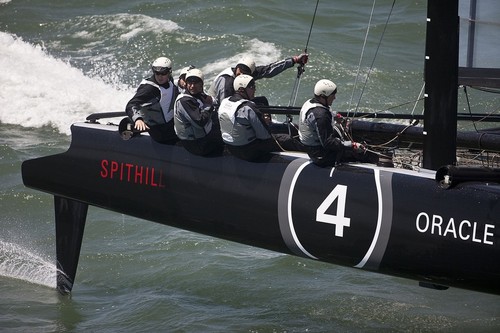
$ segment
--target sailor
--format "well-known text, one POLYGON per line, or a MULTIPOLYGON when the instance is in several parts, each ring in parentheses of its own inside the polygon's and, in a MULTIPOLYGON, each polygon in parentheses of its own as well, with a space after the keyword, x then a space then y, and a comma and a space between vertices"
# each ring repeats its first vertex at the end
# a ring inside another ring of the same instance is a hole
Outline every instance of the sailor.
POLYGON ((255 80, 251 75, 241 74, 235 78, 233 84, 234 94, 222 100, 218 112, 222 135, 222 139, 227 146, 229 151, 235 156, 248 161, 267 161, 271 156, 270 152, 289 150, 300 150, 301 144, 286 134, 271 134, 268 126, 263 118, 263 114, 252 100, 256 91, 255 80))
POLYGON ((186 88, 186 75, 189 70, 195 68, 195 66, 192 65, 182 68, 177 81, 177 87, 179 91, 179 93, 184 93, 186 88))
POLYGON ((314 163, 320 166, 333 166, 340 162, 349 161, 361 161, 365 160, 364 154, 365 150, 364 146, 356 142, 351 141, 348 137, 347 132, 340 114, 336 115, 334 120, 334 115, 330 110, 331 105, 336 98, 337 88, 336 84, 329 80, 323 79, 315 83, 314 92, 314 97, 304 103, 300 111, 299 128, 299 137, 302 144, 304 145, 309 156, 314 163))
MULTIPOLYGON (((300 55, 291 57, 266 65, 260 66, 256 66, 255 61, 250 57, 246 56, 240 59, 234 68, 229 67, 216 76, 208 92, 214 99, 214 101, 218 106, 224 98, 234 95, 233 82, 236 77, 241 74, 251 75, 256 80, 264 78, 269 78, 273 77, 287 69, 292 67, 296 64, 305 65, 308 60, 308 54, 302 54, 300 55)), ((259 98, 263 100, 262 104, 266 104, 265 98, 261 97, 259 98)))
POLYGON ((172 71, 172 61, 166 57, 158 57, 152 64, 153 75, 147 78, 142 80, 134 96, 126 105, 126 112, 133 124, 136 131, 148 131, 151 137, 156 141, 161 143, 174 144, 178 139, 174 131, 173 116, 173 105, 178 94, 178 90, 174 83, 171 75, 172 71))
POLYGON ((199 69, 193 68, 186 72, 186 88, 184 93, 179 94, 174 105, 174 125, 175 131, 183 146, 191 153, 204 156, 211 155, 219 155, 223 152, 224 144, 222 140, 216 111, 214 111, 212 97, 204 93, 203 73, 199 69))

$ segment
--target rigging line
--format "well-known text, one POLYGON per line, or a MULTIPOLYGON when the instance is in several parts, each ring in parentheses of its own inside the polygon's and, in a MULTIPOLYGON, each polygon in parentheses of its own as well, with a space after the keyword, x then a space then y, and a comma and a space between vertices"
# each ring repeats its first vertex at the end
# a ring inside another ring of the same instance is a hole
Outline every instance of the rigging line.
POLYGON ((467 22, 483 24, 485 25, 500 26, 500 22, 490 21, 483 20, 471 18, 469 17, 460 17, 460 21, 467 22))
MULTIPOLYGON (((376 145, 367 145, 374 148, 378 147, 381 148, 386 146, 393 142, 397 139, 409 128, 416 125, 419 122, 414 119, 413 119, 409 125, 408 125, 399 132, 391 139, 384 143, 383 143, 376 145)), ((422 100, 422 95, 424 91, 425 87, 425 82, 424 82, 418 97, 417 100, 415 100, 413 109, 411 113, 412 117, 413 116, 416 108, 419 101, 422 100)), ((406 102, 406 103, 399 105, 400 106, 411 103, 412 102, 406 102)))
POLYGON ((396 140, 409 128, 415 125, 416 124, 412 123, 408 125, 395 135, 393 138, 388 140, 387 142, 378 144, 366 144, 366 146, 373 148, 384 148, 396 140))
POLYGON ((476 86, 469 86, 469 88, 477 90, 486 92, 491 93, 499 94, 500 93, 500 89, 491 88, 476 86))
MULTIPOLYGON (((469 114, 472 114, 471 109, 471 107, 467 90, 467 87, 465 86, 463 87, 467 103, 467 107, 468 107, 469 114)), ((476 126, 476 122, 474 121, 473 120, 473 125, 476 132, 478 132, 478 130, 476 126)))
POLYGON ((360 73, 361 65, 365 50, 370 28, 376 2, 376 0, 374 0, 373 3, 371 12, 367 28, 365 35, 365 38, 363 43, 362 50, 360 55, 360 59, 358 64, 357 73, 354 84, 349 105, 348 112, 347 116, 349 116, 354 96, 354 92, 355 92, 357 86, 357 82, 360 75, 360 73))
MULTIPOLYGON (((292 96, 291 99, 289 102, 289 106, 295 105, 299 89, 300 83, 300 76, 302 73, 300 75, 298 74, 295 81, 294 87, 292 93, 293 99, 293 103, 292 100, 292 96)), ((303 73, 303 70, 302 71, 303 73)))
POLYGON ((388 23, 392 14, 396 0, 393 0, 392 6, 388 16, 382 33, 374 56, 371 64, 365 81, 355 110, 354 113, 355 114, 357 113, 359 106, 369 78, 370 73, 371 73, 378 53, 384 36, 387 29, 388 23))
POLYGON ((319 0, 317 0, 317 1, 311 24, 307 40, 305 48, 306 54, 307 52, 307 50, 311 34, 315 19, 317 11, 318 6, 319 4, 319 0))
POLYGON ((381 157, 392 158, 393 156, 391 155, 387 155, 383 153, 375 151, 365 147, 365 152, 369 152, 373 154, 377 155, 381 157))
POLYGON ((397 133, 396 134, 393 138, 388 140, 387 142, 378 144, 367 144, 368 147, 377 148, 383 148, 393 142, 397 139, 402 135, 403 135, 405 131, 409 128, 417 125, 418 124, 418 120, 413 119, 410 124, 409 124, 402 129, 402 130, 397 133))
POLYGON ((425 87, 425 81, 422 86, 421 90, 416 101, 415 102, 413 109, 411 113, 412 117, 413 116, 417 106, 418 102, 419 101, 423 98, 422 97, 425 87))
MULTIPOLYGON (((380 114, 385 114, 389 111, 393 109, 399 108, 406 105, 413 103, 417 104, 420 101, 424 99, 423 97, 419 97, 417 100, 413 101, 414 100, 409 101, 396 105, 389 107, 385 109, 364 114, 364 113, 356 118, 364 118, 369 117, 373 115, 380 114)), ((390 114, 396 115, 400 115, 392 112, 390 114)), ((410 114, 413 115, 413 112, 410 114)))
MULTIPOLYGON (((289 102, 288 106, 296 105, 295 104, 299 89, 301 76, 305 70, 304 69, 304 64, 302 64, 297 67, 297 75, 289 102)), ((319 0, 317 0, 312 20, 310 27, 309 32, 304 51, 305 54, 307 54, 308 45, 309 43, 316 15, 319 3, 319 0)))
POLYGON ((271 133, 271 137, 277 145, 281 150, 283 152, 287 152, 287 150, 282 147, 276 138, 277 137, 274 137, 271 133))

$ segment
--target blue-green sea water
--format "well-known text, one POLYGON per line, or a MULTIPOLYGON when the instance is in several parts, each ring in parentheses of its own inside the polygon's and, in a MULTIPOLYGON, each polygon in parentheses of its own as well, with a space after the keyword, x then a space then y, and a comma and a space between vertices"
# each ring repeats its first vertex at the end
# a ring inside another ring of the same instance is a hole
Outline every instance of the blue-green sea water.
MULTIPOLYGON (((385 26, 393 1, 377 0, 365 47, 363 47, 373 2, 360 0, 320 1, 309 38, 316 0, 197 1, 107 0, 96 1, 18 0, 0 0, 0 332, 500 332, 500 297, 458 289, 438 291, 421 288, 416 282, 279 254, 165 226, 92 207, 89 211, 75 284, 71 297, 61 297, 55 289, 55 233, 52 195, 25 188, 21 178, 21 162, 27 159, 66 151, 71 141, 69 127, 94 112, 122 111, 142 78, 148 74, 151 61, 160 56, 172 58, 175 76, 182 67, 192 64, 202 69, 208 86, 218 73, 245 55, 251 55, 260 66, 302 52, 306 46, 310 59, 299 85, 296 107, 309 97, 317 79, 328 78, 337 83, 339 92, 333 107, 338 110, 409 112, 422 113, 422 102, 414 103, 422 88, 425 42, 426 2, 421 0, 396 1, 386 30, 385 26), (379 47, 380 35, 386 33, 379 47)), ((290 69, 275 77, 258 81, 258 94, 266 95, 272 105, 288 105, 296 78, 296 69, 290 69)), ((484 103, 483 93, 475 91, 469 100, 474 112, 495 111, 499 104, 497 98, 484 103)))

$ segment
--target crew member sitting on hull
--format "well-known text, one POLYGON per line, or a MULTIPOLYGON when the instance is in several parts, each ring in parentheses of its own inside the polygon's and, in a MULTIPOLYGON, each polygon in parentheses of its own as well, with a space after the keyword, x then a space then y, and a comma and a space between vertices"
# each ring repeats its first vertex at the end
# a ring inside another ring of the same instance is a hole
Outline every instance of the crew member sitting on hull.
MULTIPOLYGON (((308 54, 302 54, 300 55, 291 57, 263 66, 256 66, 254 60, 250 57, 243 57, 234 68, 229 67, 216 76, 208 92, 214 99, 214 103, 218 105, 222 102, 222 100, 233 95, 234 94, 233 81, 239 75, 244 74, 252 76, 256 80, 264 78, 270 78, 279 74, 285 70, 294 66, 294 64, 306 64, 308 60, 308 54)), ((255 101, 258 105, 262 100, 265 105, 265 98, 259 97, 255 101)))
POLYGON ((218 155, 222 154, 224 148, 224 144, 221 137, 220 128, 218 122, 217 113, 214 109, 211 96, 204 93, 203 88, 203 73, 198 69, 194 68, 186 72, 186 90, 178 96, 174 106, 174 125, 175 131, 183 146, 191 153, 204 156, 211 155, 218 155))
POLYGON ((159 57, 153 62, 152 66, 153 76, 142 80, 134 96, 126 105, 126 112, 133 124, 136 131, 148 131, 151 137, 156 141, 161 143, 174 144, 178 139, 174 131, 173 116, 173 105, 178 94, 178 90, 174 83, 171 75, 172 69, 172 64, 171 60, 165 57, 159 57))
POLYGON ((301 150, 301 144, 286 134, 271 134, 262 113, 257 107, 255 103, 251 101, 255 93, 255 81, 253 76, 243 74, 236 77, 233 83, 235 93, 231 96, 224 99, 220 105, 218 112, 223 141, 227 146, 229 151, 236 157, 249 161, 267 161, 271 156, 271 152, 287 150, 292 151, 301 150))
POLYGON ((333 121, 333 115, 330 109, 332 102, 336 99, 337 88, 336 84, 329 80, 323 79, 317 82, 314 88, 314 97, 304 103, 300 111, 299 128, 299 137, 302 144, 304 145, 309 156, 314 163, 319 166, 333 166, 340 162, 357 161, 369 161, 369 156, 365 154, 365 149, 362 144, 349 140, 341 121, 337 121, 341 117, 335 117, 336 121, 333 121))

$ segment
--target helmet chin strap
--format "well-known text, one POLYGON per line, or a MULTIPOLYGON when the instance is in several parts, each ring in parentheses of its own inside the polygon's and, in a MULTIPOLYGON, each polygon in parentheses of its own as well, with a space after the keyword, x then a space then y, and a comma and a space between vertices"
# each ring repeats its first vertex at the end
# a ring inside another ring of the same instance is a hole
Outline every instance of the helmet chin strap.
POLYGON ((326 107, 329 107, 328 102, 328 97, 327 97, 323 95, 319 96, 320 98, 320 103, 326 107))
POLYGON ((237 91, 239 95, 246 99, 250 100, 249 96, 246 90, 248 88, 241 88, 237 91))

